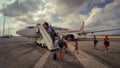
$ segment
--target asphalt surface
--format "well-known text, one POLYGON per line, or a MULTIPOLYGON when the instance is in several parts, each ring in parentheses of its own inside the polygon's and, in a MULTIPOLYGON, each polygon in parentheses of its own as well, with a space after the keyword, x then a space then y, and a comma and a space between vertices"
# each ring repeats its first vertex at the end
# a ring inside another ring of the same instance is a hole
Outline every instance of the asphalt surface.
MULTIPOLYGON (((34 39, 30 39, 23 37, 12 37, 10 38, 0 38, 0 68, 34 68, 34 67, 38 61, 42 58, 44 58, 43 55, 48 51, 47 48, 43 48, 39 46, 34 43, 34 39)), ((42 68, 83 68, 83 67, 79 61, 77 59, 72 53, 68 51, 65 55, 65 58, 62 60, 53 60, 52 56, 52 52, 50 52, 50 54, 44 64, 42 68)), ((40 62, 42 63, 41 60, 40 62)))
POLYGON ((40 48, 39 46, 35 46, 37 45, 35 44, 31 41, 28 41, 27 38, 21 37, 12 37, 10 38, 4 38, 0 39, 0 68, 32 68, 36 62, 37 62, 40 57, 42 57, 42 54, 48 50, 46 49, 40 48))
MULTIPOLYGON (((35 65, 38 61, 48 50, 46 48, 42 48, 34 43, 34 39, 30 39, 30 41, 28 38, 22 37, 12 37, 10 38, 0 38, 0 68, 34 68, 35 65)), ((92 39, 79 39, 78 41, 79 45, 78 45, 80 50, 81 50, 92 57, 96 60, 102 63, 110 68, 119 68, 120 66, 120 39, 118 38, 113 38, 115 39, 110 39, 110 51, 107 53, 105 53, 105 51, 103 43, 103 39, 98 39, 99 41, 97 45, 97 49, 96 51, 93 47, 93 43, 92 39)), ((83 68, 83 66, 82 65, 74 55, 74 54, 68 51, 65 56, 64 60, 58 60, 56 61, 52 59, 52 52, 50 52, 50 54, 47 59, 42 68, 83 68)), ((68 41, 68 43, 74 45, 74 41, 68 41)))
MULTIPOLYGON (((78 45, 80 50, 81 50, 91 56, 95 59, 104 64, 110 68, 120 68, 120 38, 111 38, 110 41, 110 48, 109 46, 110 49, 108 53, 105 53, 105 49, 103 43, 103 39, 101 38, 97 40, 99 40, 99 41, 97 45, 97 50, 93 48, 93 43, 92 39, 79 39, 78 45)), ((69 42, 69 43, 74 45, 74 42, 69 42)))

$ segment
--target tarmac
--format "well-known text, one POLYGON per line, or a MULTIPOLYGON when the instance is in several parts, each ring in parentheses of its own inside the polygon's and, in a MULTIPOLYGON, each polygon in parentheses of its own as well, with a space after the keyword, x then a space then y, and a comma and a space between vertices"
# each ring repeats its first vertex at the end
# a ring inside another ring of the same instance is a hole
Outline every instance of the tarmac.
POLYGON ((34 39, 30 39, 23 37, 13 37, 9 38, 0 38, 0 68, 119 68, 120 66, 120 61, 119 63, 120 57, 120 39, 111 39, 110 46, 110 51, 107 53, 104 52, 104 47, 102 39, 99 39, 98 45, 97 46, 97 50, 93 49, 93 43, 92 39, 79 39, 78 41, 79 45, 79 54, 73 53, 74 47, 74 41, 67 41, 68 45, 68 50, 63 60, 53 60, 52 55, 52 51, 47 50, 47 48, 43 48, 34 43, 34 39))
MULTIPOLYGON (((85 68, 108 68, 108 67, 94 59, 94 58, 87 54, 83 51, 79 50, 78 53, 76 53, 74 54, 84 67, 85 68)), ((73 46, 75 45, 70 45, 69 43, 69 51, 70 49, 72 53, 75 47, 73 46)))

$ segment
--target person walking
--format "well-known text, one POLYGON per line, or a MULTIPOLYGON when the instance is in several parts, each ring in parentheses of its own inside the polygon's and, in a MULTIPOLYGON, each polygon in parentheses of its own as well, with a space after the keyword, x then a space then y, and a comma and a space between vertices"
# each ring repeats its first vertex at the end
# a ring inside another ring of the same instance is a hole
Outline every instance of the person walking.
POLYGON ((46 22, 44 22, 43 26, 48 33, 49 24, 46 22))
POLYGON ((94 49, 97 49, 97 45, 98 41, 96 38, 96 36, 94 36, 93 40, 94 38, 94 49))
POLYGON ((106 54, 108 52, 110 43, 109 40, 108 36, 105 36, 104 40, 105 52, 106 54))
POLYGON ((48 32, 50 35, 53 29, 51 25, 50 24, 48 28, 48 32))
POLYGON ((77 55, 79 53, 78 50, 78 43, 79 42, 75 41, 75 47, 73 53, 77 52, 77 55))
POLYGON ((61 36, 59 41, 58 42, 59 52, 59 56, 60 60, 63 60, 64 58, 65 52, 64 48, 65 50, 65 42, 62 36, 61 36))
POLYGON ((53 44, 55 44, 55 39, 57 36, 57 35, 54 29, 53 28, 50 34, 53 44))

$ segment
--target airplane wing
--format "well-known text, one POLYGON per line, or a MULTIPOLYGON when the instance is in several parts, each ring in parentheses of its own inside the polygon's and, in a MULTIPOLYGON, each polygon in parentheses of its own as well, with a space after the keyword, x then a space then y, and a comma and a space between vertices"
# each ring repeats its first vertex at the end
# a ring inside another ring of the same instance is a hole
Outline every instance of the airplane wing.
POLYGON ((113 31, 120 30, 120 28, 116 29, 108 29, 102 30, 90 31, 86 31, 83 33, 95 33, 102 32, 113 31))
POLYGON ((109 29, 101 30, 89 31, 58 31, 58 33, 64 33, 62 34, 67 33, 73 33, 84 34, 93 33, 91 34, 101 32, 113 31, 120 30, 120 28, 118 29, 109 29))
MULTIPOLYGON (((83 22, 79 29, 77 30, 67 30, 63 28, 61 28, 62 30, 56 32, 63 34, 65 33, 66 34, 73 33, 82 34, 95 33, 102 32, 113 31, 120 30, 120 28, 116 29, 109 29, 101 30, 89 31, 85 31, 84 28, 84 20, 83 22)), ((60 28, 59 27, 59 29, 60 29, 60 28)))

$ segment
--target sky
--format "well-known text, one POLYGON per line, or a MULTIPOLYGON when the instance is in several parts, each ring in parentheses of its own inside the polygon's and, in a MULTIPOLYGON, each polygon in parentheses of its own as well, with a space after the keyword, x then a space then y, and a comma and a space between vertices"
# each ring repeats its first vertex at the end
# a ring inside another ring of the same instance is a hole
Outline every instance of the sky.
MULTIPOLYGON (((79 29, 81 24, 82 24, 84 20, 85 24, 85 30, 98 30, 109 29, 120 28, 120 0, 0 0, 0 35, 2 35, 3 29, 4 13, 5 15, 5 34, 8 34, 8 29, 9 29, 11 34, 13 35, 17 35, 16 32, 16 31, 28 26, 33 25, 34 25, 37 23, 41 23, 41 24, 45 21, 46 21, 53 26, 61 27, 71 29, 79 29)), ((120 31, 114 31, 112 32, 106 32, 109 34, 120 34, 120 31)))

